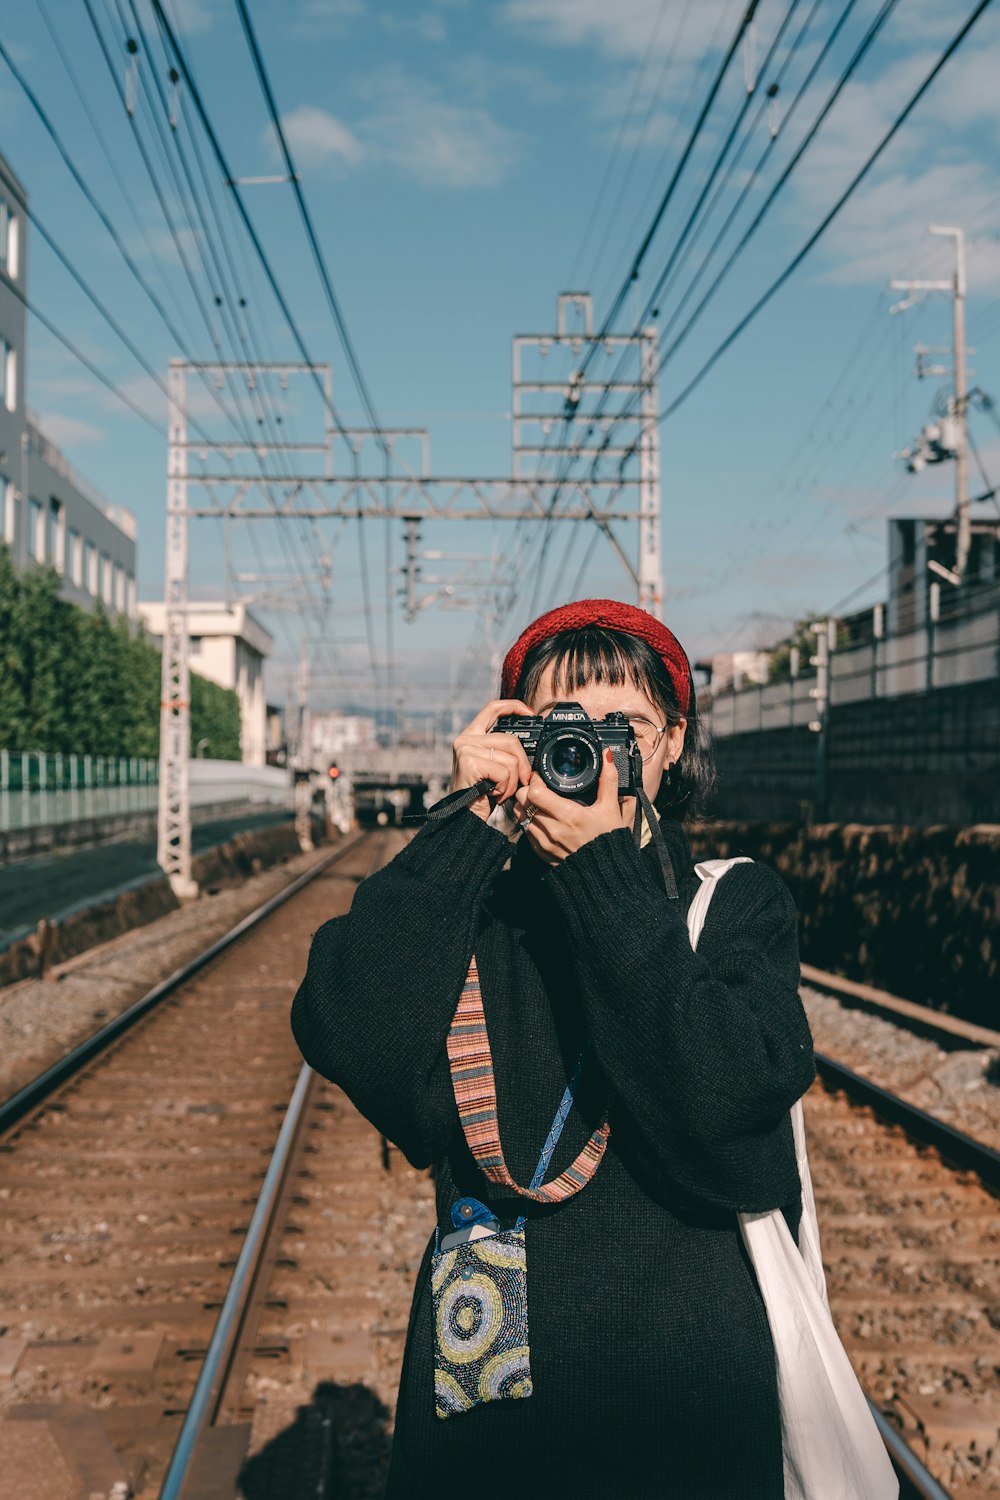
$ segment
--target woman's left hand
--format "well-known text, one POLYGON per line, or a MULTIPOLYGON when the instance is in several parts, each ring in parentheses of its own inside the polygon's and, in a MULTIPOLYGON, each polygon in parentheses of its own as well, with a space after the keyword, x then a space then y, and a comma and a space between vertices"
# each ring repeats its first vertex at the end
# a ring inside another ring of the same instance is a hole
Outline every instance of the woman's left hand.
POLYGON ((554 866, 601 834, 629 826, 629 819, 618 798, 618 771, 610 751, 606 751, 599 781, 597 798, 593 804, 585 805, 552 791, 535 772, 527 786, 519 789, 513 798, 515 814, 521 822, 530 808, 534 810, 524 831, 534 851, 545 863, 554 866))

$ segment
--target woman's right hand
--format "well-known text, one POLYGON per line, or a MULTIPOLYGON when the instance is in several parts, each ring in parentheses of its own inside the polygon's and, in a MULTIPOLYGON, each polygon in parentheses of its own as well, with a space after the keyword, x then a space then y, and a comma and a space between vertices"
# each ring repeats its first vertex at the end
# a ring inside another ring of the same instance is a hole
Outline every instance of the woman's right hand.
POLYGON ((521 700, 490 700, 453 742, 453 762, 450 791, 454 792, 472 787, 482 780, 493 782, 493 795, 483 795, 471 804, 471 810, 484 821, 488 820, 495 805, 514 795, 520 785, 527 785, 531 778, 532 770, 522 744, 515 735, 488 732, 496 721, 504 712, 530 715, 534 712, 521 700))

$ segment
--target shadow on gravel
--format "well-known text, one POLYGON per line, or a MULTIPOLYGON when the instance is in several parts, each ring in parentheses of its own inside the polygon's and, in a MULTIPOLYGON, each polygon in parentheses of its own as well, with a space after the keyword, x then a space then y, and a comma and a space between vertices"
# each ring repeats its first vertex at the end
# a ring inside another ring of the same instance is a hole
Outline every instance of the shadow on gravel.
POLYGON ((239 1479, 242 1500, 382 1500, 388 1473, 391 1440, 386 1429, 390 1411, 376 1394, 361 1384, 341 1385, 327 1381, 317 1386, 308 1405, 299 1407, 293 1424, 281 1432, 245 1464, 239 1479))

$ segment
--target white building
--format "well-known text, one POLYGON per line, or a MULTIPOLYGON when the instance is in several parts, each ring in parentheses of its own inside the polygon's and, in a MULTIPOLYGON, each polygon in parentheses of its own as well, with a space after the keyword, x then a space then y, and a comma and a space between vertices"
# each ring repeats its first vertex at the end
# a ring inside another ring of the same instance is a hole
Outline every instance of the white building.
POLYGON ((697 663, 698 668, 709 672, 711 685, 714 692, 737 690, 746 682, 760 684, 768 682, 770 657, 767 651, 743 650, 734 652, 716 653, 706 660, 697 663))
MULTIPOLYGON (((236 690, 240 706, 242 762, 249 765, 264 765, 266 746, 266 705, 263 681, 263 665, 273 646, 273 638, 243 604, 227 605, 220 603, 189 603, 190 668, 205 678, 223 687, 236 690)), ((165 625, 165 607, 163 602, 139 602, 138 611, 147 631, 162 642, 165 625)))
POLYGON ((376 720, 370 716, 330 712, 313 712, 310 717, 310 742, 315 762, 334 760, 348 752, 362 752, 376 745, 376 720))
POLYGON ((0 538, 10 549, 14 567, 24 570, 36 564, 52 565, 60 576, 62 597, 88 610, 103 605, 107 610, 135 618, 136 524, 131 512, 112 505, 76 471, 26 407, 26 319, 23 298, 27 289, 28 231, 27 194, 7 162, 0 155, 0 538))

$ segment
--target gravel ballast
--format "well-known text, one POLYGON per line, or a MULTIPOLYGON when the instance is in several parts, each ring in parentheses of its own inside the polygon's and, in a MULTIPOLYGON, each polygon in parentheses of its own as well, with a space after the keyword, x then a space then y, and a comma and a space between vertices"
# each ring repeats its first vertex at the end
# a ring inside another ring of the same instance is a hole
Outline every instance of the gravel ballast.
POLYGON ((801 990, 816 1049, 994 1149, 1000 1148, 1000 1049, 949 1044, 947 1048, 935 1040, 917 1035, 901 1024, 805 984, 801 990))
POLYGON ((0 989, 0 1099, 9 1097, 169 975, 231 929, 245 916, 276 894, 330 851, 318 848, 250 878, 238 887, 225 889, 186 905, 51 970, 45 979, 27 979, 0 989))

